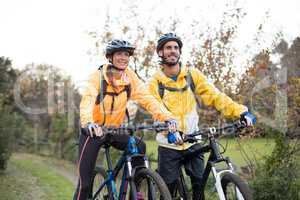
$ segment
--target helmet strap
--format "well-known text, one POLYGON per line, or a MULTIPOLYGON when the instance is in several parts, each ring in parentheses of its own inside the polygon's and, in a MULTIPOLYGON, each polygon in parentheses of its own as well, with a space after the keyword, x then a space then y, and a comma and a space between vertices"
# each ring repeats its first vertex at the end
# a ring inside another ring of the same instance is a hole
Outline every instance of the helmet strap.
POLYGON ((124 71, 125 71, 126 68, 124 69, 117 68, 112 62, 109 63, 112 63, 108 66, 111 68, 117 71, 121 71, 119 72, 124 71))

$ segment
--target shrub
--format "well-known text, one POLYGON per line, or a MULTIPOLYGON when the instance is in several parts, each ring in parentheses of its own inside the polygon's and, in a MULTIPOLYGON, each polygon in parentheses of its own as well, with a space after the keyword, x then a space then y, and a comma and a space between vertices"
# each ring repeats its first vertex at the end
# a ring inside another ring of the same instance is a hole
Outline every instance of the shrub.
POLYGON ((255 177, 251 184, 253 191, 253 196, 254 200, 295 200, 300 200, 300 194, 299 190, 300 186, 299 165, 299 151, 300 149, 298 144, 297 146, 297 141, 292 141, 284 137, 284 135, 277 133, 276 140, 276 144, 274 150, 270 156, 266 157, 263 164, 259 164, 256 170, 255 177))

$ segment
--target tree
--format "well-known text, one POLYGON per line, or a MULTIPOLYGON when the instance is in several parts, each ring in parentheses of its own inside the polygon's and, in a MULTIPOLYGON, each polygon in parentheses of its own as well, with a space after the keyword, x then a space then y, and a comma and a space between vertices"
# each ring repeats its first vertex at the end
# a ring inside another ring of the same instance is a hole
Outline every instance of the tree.
POLYGON ((16 79, 16 72, 12 69, 11 64, 10 58, 0 57, 0 75, 1 73, 0 80, 0 113, 1 111, 0 120, 0 169, 5 169, 7 165, 7 162, 11 154, 12 150, 12 145, 14 138, 15 132, 16 134, 18 128, 22 129, 22 118, 13 111, 14 104, 13 97, 13 85, 16 79))
POLYGON ((273 50, 264 50, 254 57, 253 64, 246 72, 240 84, 239 96, 255 113, 258 117, 258 123, 254 131, 255 135, 267 135, 276 139, 275 147, 271 155, 265 158, 262 162, 258 163, 254 172, 255 177, 252 183, 253 192, 255 200, 276 199, 300 199, 300 195, 298 190, 300 177, 299 170, 300 153, 299 140, 299 130, 300 114, 299 109, 300 105, 299 90, 300 86, 299 71, 300 62, 299 58, 300 54, 300 39, 296 38, 288 49, 288 43, 282 39, 273 50))
POLYGON ((247 70, 240 83, 241 87, 239 89, 238 94, 239 98, 246 103, 246 105, 254 110, 259 117, 258 121, 263 122, 259 126, 260 130, 256 133, 262 134, 265 127, 268 126, 276 129, 291 137, 296 137, 299 135, 300 113, 299 106, 300 108, 300 96, 299 91, 300 85, 299 81, 300 65, 299 57, 300 53, 299 43, 300 45, 300 39, 296 37, 289 49, 287 46, 287 42, 283 40, 279 42, 273 51, 268 50, 264 50, 254 57, 252 66, 247 70))
POLYGON ((78 132, 79 117, 77 110, 79 103, 80 95, 72 82, 70 77, 65 75, 61 70, 56 67, 49 65, 37 65, 33 64, 27 66, 20 74, 17 84, 16 91, 18 91, 16 96, 19 112, 25 113, 26 119, 34 126, 35 132, 28 132, 23 134, 23 138, 32 138, 36 146, 35 153, 41 146, 45 145, 48 147, 54 146, 53 151, 50 147, 50 153, 62 158, 71 157, 64 154, 64 150, 69 148, 69 146, 74 144, 74 139, 78 132))
MULTIPOLYGON (((190 54, 191 59, 186 65, 199 69, 208 79, 208 81, 221 91, 225 93, 230 97, 235 98, 235 90, 238 76, 236 72, 237 71, 236 66, 234 66, 233 60, 237 52, 233 44, 233 42, 237 35, 237 29, 245 14, 241 8, 236 8, 223 13, 222 21, 218 29, 214 30, 212 35, 211 26, 207 30, 200 33, 192 33, 196 36, 195 45, 190 54)), ((199 119, 201 120, 200 124, 217 124, 225 122, 223 117, 213 108, 201 104, 201 109, 197 110, 202 117, 199 119), (219 118, 219 122, 215 120, 219 118)))

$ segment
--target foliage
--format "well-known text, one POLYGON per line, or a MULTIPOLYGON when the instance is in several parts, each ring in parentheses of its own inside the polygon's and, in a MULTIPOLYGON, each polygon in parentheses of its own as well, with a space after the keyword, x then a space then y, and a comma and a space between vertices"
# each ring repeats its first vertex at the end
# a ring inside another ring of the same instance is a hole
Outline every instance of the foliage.
POLYGON ((299 58, 300 52, 300 38, 296 38, 288 49, 287 42, 283 40, 271 51, 269 50, 264 50, 254 57, 252 66, 247 70, 240 83, 241 86, 238 92, 238 98, 245 102, 246 105, 258 116, 258 120, 260 123, 255 130, 255 135, 265 135, 264 129, 265 131, 269 127, 278 130, 290 137, 299 137, 300 111, 300 95, 299 97, 300 79, 300 62, 299 58))
POLYGON ((254 199, 260 200, 275 199, 300 199, 298 190, 300 181, 299 172, 300 155, 299 152, 299 133, 300 115, 299 108, 300 104, 299 99, 299 90, 300 86, 299 77, 299 55, 300 51, 299 46, 300 38, 296 38, 289 48, 287 42, 282 40, 272 49, 267 49, 262 51, 253 58, 253 65, 249 67, 240 82, 240 87, 238 91, 238 98, 242 100, 258 117, 258 123, 251 134, 254 136, 264 136, 276 138, 276 142, 275 147, 271 155, 266 157, 263 163, 257 163, 252 184, 254 199))
MULTIPOLYGON (((194 67, 198 69, 207 77, 207 81, 212 84, 218 89, 234 99, 235 95, 234 93, 238 76, 238 67, 234 65, 233 60, 237 55, 237 50, 233 42, 236 38, 239 25, 246 14, 241 8, 234 8, 223 13, 222 21, 218 29, 211 31, 209 26, 208 30, 198 33, 193 33, 196 39, 195 44, 191 51, 189 61, 187 62, 187 66, 194 67)), ((200 103, 200 108, 198 111, 200 116, 200 124, 205 125, 210 124, 219 125, 225 120, 215 108, 209 107, 202 104, 200 98, 198 98, 200 103)))
POLYGON ((50 65, 28 65, 24 70, 20 71, 12 69, 10 65, 10 60, 1 57, 1 83, 0 110, 2 114, 0 117, 1 132, 0 137, 0 158, 3 169, 12 149, 22 150, 45 154, 75 160, 74 145, 75 147, 75 139, 78 132, 78 122, 79 118, 77 110, 79 102, 80 96, 77 90, 69 77, 64 75, 62 71, 57 68, 50 65))
MULTIPOLYGON (((35 138, 35 143, 41 146, 36 148, 35 151, 39 150, 42 146, 46 146, 50 151, 48 154, 56 156, 60 158, 65 158, 74 159, 74 153, 69 152, 75 144, 74 139, 78 132, 79 116, 77 110, 79 102, 80 96, 77 90, 69 77, 65 75, 62 71, 55 67, 50 65, 36 65, 28 65, 24 70, 19 73, 22 75, 26 75, 24 79, 20 80, 19 84, 21 85, 20 96, 25 108, 19 106, 18 109, 22 112, 26 111, 26 119, 30 122, 34 124, 34 128, 36 133, 30 136, 29 137, 35 138)), ((23 137, 28 137, 24 133, 23 137)))
MULTIPOLYGON (((3 128, 11 125, 8 123, 13 120, 13 116, 8 115, 7 117, 1 117, 4 115, 1 115, 0 120, 0 126, 3 127, 0 131, 0 168, 1 170, 6 169, 7 165, 7 161, 11 155, 12 147, 11 149, 12 141, 12 136, 11 132, 9 128, 3 128)), ((9 113, 1 108, 1 113, 5 113, 3 114, 9 113)))
POLYGON ((4 57, 0 57, 0 75, 1 73, 0 80, 0 114, 1 112, 0 119, 0 169, 5 169, 7 165, 7 161, 11 155, 12 147, 14 136, 18 128, 22 129, 22 118, 15 113, 13 109, 14 104, 13 103, 13 84, 16 78, 16 72, 12 69, 11 64, 11 60, 4 57))
POLYGON ((263 164, 261 164, 257 167, 255 177, 251 184, 253 190, 254 200, 270 200, 268 199, 280 200, 284 199, 289 200, 300 200, 300 194, 299 190, 300 184, 300 172, 299 174, 300 154, 299 141, 291 141, 282 134, 277 132, 276 140, 276 144, 274 150, 271 155, 266 157, 263 164))
MULTIPOLYGON (((183 49, 182 56, 188 57, 187 62, 182 58, 182 65, 189 67, 195 67, 202 71, 208 78, 209 82, 214 83, 216 87, 230 96, 235 97, 234 93, 238 77, 237 73, 238 67, 234 65, 233 61, 236 56, 236 51, 233 40, 236 39, 239 25, 245 16, 245 12, 234 4, 228 4, 228 10, 223 13, 222 20, 218 28, 211 27, 211 24, 207 29, 199 31, 199 22, 195 19, 191 24, 191 30, 187 33, 181 33, 177 30, 183 25, 181 21, 175 17, 160 19, 158 23, 153 27, 147 26, 143 26, 139 20, 135 20, 138 18, 138 6, 134 3, 130 3, 122 9, 122 18, 126 21, 132 19, 133 24, 122 23, 122 19, 119 23, 117 31, 113 31, 116 25, 113 18, 107 16, 103 29, 97 29, 93 30, 88 33, 94 45, 90 50, 90 57, 104 57, 103 51, 99 51, 99 49, 105 49, 106 42, 113 38, 120 37, 125 38, 133 42, 136 47, 135 54, 129 66, 132 68, 141 79, 145 80, 151 76, 159 67, 155 49, 157 39, 162 33, 169 32, 174 32, 180 36, 184 42, 184 48, 186 44, 185 41, 190 40, 194 41, 191 49, 183 49)), ((213 124, 218 125, 224 121, 218 112, 213 108, 202 105, 200 110, 199 108, 201 124, 213 124), (215 119, 222 119, 217 121, 215 119)), ((153 23, 153 20, 150 16, 149 23, 153 23)), ((144 113, 142 109, 139 114, 144 113)))
POLYGON ((204 73, 209 80, 213 81, 215 86, 228 94, 233 94, 234 81, 237 75, 236 72, 236 66, 234 66, 233 60, 236 55, 236 49, 233 43, 234 40, 237 36, 237 30, 239 25, 243 18, 246 14, 241 8, 235 8, 231 10, 223 13, 222 21, 219 28, 213 31, 212 36, 206 36, 207 32, 202 32, 196 35, 196 39, 195 46, 192 50, 190 55, 191 59, 187 64, 187 65, 195 67, 199 69, 203 73, 204 73))
MULTIPOLYGON (((178 31, 182 23, 177 18, 158 19, 155 26, 145 26, 148 19, 153 25, 153 18, 139 20, 139 12, 135 3, 128 3, 119 13, 119 16, 112 17, 108 15, 103 29, 87 32, 94 46, 88 53, 94 59, 104 58, 103 51, 106 43, 113 38, 121 36, 131 41, 137 48, 130 65, 141 79, 149 78, 158 67, 157 58, 155 51, 156 40, 160 34, 171 31, 176 32, 184 40, 184 48, 188 40, 193 41, 193 46, 188 50, 184 49, 182 56, 188 57, 187 61, 182 59, 184 65, 197 68, 203 72, 211 83, 237 101, 245 105, 258 116, 258 125, 245 134, 252 136, 265 136, 274 137, 276 132, 281 132, 277 138, 276 147, 272 155, 267 158, 265 163, 260 165, 257 169, 253 186, 257 194, 256 199, 272 199, 269 195, 276 194, 275 199, 289 192, 289 198, 297 198, 295 188, 299 186, 299 176, 293 173, 297 167, 297 150, 293 150, 292 146, 297 143, 284 138, 282 133, 289 138, 299 138, 300 110, 300 81, 299 77, 300 61, 300 38, 296 38, 290 45, 279 36, 274 39, 273 47, 262 50, 247 62, 246 66, 234 66, 234 58, 237 57, 234 41, 239 30, 239 26, 245 15, 243 9, 232 7, 223 13, 221 24, 215 29, 208 26, 207 30, 199 29, 199 20, 193 21, 190 30, 178 31), (240 79, 239 73, 243 73, 244 67, 246 71, 240 79), (118 22, 115 28, 116 18, 118 22)), ((14 145, 19 145, 14 148, 19 150, 21 146, 27 150, 57 156, 61 158, 74 160, 76 157, 74 149, 77 137, 79 116, 77 110, 80 99, 80 95, 70 77, 66 76, 59 68, 47 64, 39 65, 33 64, 20 71, 11 68, 11 62, 8 58, 0 57, 0 113, 0 168, 5 168, 7 160, 14 145), (19 96, 24 106, 14 103, 13 88, 17 84, 20 88, 19 96), (42 151, 44 145, 48 152, 42 151)), ((200 112, 201 125, 221 125, 224 121, 215 109, 208 108, 202 105, 200 112)), ((134 122, 139 123, 149 119, 149 115, 140 109, 134 122)), ((260 43, 263 24, 262 23, 257 31, 256 43, 260 43)), ((146 135, 146 139, 154 139, 153 135, 146 135)), ((114 159, 119 154, 113 152, 114 159)))

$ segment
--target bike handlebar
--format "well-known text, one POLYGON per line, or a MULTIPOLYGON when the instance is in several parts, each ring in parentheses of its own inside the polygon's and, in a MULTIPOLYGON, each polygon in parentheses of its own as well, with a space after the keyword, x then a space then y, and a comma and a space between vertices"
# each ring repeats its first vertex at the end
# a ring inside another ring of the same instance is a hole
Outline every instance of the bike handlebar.
POLYGON ((208 138, 209 138, 222 135, 230 135, 236 132, 236 131, 247 127, 247 126, 245 123, 245 122, 239 120, 230 124, 228 124, 220 128, 211 127, 206 129, 201 129, 198 131, 193 132, 195 133, 185 135, 183 142, 194 142, 198 140, 200 140, 195 137, 200 135, 205 137, 208 138), (229 129, 233 130, 231 134, 222 134, 223 131, 227 130, 229 129))
MULTIPOLYGON (((223 134, 221 133, 226 130, 230 129, 234 130, 231 132, 235 133, 238 130, 245 128, 246 126, 245 122, 239 120, 237 121, 226 125, 220 128, 210 127, 211 128, 201 129, 198 131, 193 132, 195 133, 185 135, 183 142, 194 142, 199 139, 195 138, 195 137, 200 135, 208 138, 218 136, 223 134)), ((121 134, 125 132, 128 132, 132 136, 134 132, 142 130, 150 130, 158 132, 167 131, 169 130, 167 124, 165 123, 153 123, 155 124, 147 125, 126 125, 118 127, 107 127, 103 126, 101 127, 104 134, 121 134)), ((81 128, 84 130, 85 134, 89 132, 87 128, 81 128)))
MULTIPOLYGON (((133 135, 134 132, 144 130, 152 130, 157 132, 168 131, 168 125, 165 123, 155 123, 151 125, 126 125, 118 127, 107 127, 103 126, 101 127, 104 134, 121 134, 125 132, 127 132, 131 135, 133 135)), ((86 128, 81 128, 84 130, 85 134, 90 132, 89 131, 87 128, 86 128)))
POLYGON ((128 132, 130 133, 143 130, 152 130, 158 132, 167 131, 168 129, 168 125, 164 123, 156 123, 158 124, 146 125, 133 125, 121 126, 117 128, 111 127, 102 127, 102 130, 106 133, 117 133, 128 132))

